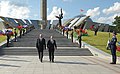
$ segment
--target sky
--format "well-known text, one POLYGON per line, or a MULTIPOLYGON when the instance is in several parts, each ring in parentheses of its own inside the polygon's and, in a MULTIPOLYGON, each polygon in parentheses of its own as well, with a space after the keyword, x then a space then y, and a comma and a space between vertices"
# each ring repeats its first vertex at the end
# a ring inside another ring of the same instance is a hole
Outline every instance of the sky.
MULTIPOLYGON (((81 14, 88 15, 90 15, 90 18, 95 22, 110 24, 114 21, 115 16, 120 16, 120 0, 47 0, 47 19, 50 20, 56 20, 55 16, 59 15, 60 14, 60 10, 62 7, 63 11, 63 19, 69 19, 81 14)), ((24 19, 28 19, 39 20, 41 19, 40 10, 40 0, 0 0, 0 16, 15 18, 24 19)))

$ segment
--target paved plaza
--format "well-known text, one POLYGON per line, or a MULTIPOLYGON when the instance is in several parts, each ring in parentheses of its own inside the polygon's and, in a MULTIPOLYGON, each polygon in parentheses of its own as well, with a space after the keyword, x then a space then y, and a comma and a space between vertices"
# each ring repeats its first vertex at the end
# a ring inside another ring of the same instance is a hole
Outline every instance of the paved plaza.
POLYGON ((38 56, 11 56, 5 55, 0 57, 0 74, 120 74, 120 64, 118 63, 115 65, 113 65, 109 64, 110 60, 110 58, 102 58, 95 56, 57 56, 55 57, 55 61, 56 62, 52 63, 48 61, 48 56, 44 56, 44 60, 43 63, 40 62, 38 58, 38 56))

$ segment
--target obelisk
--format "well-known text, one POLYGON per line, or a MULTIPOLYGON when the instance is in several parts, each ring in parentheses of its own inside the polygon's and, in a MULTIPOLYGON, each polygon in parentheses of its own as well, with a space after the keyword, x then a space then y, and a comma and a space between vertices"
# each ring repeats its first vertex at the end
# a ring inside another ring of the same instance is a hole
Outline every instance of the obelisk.
POLYGON ((41 26, 41 29, 45 29, 45 28, 47 25, 47 0, 41 0, 41 16, 43 23, 41 26))

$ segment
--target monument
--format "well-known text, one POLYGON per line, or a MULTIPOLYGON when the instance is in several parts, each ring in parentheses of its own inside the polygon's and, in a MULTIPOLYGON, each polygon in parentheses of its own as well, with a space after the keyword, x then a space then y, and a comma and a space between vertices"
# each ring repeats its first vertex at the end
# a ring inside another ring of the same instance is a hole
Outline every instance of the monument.
POLYGON ((45 29, 47 25, 47 0, 41 0, 41 12, 40 10, 41 14, 41 17, 43 22, 41 26, 41 29, 45 29))
POLYGON ((58 14, 60 15, 55 17, 58 18, 59 22, 59 27, 63 26, 62 25, 61 19, 63 18, 62 7, 61 10, 61 14, 58 14))

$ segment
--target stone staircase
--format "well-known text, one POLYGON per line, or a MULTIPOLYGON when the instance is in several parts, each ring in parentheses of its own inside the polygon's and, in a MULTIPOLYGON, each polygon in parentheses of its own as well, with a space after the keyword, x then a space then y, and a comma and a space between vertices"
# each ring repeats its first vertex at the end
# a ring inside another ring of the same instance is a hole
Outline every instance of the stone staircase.
POLYGON ((46 44, 52 34, 53 37, 56 41, 58 47, 78 47, 78 44, 72 43, 70 39, 67 39, 67 38, 63 36, 55 30, 49 30, 43 29, 45 30, 38 29, 34 29, 34 30, 30 32, 24 36, 21 37, 23 38, 18 38, 18 41, 16 42, 12 42, 10 46, 13 47, 35 47, 36 41, 40 33, 41 33, 46 40, 46 44))
MULTIPOLYGON (((49 39, 51 35, 52 35, 54 39, 55 39, 57 44, 58 50, 56 50, 55 55, 58 56, 92 56, 91 52, 86 48, 78 48, 78 44, 74 43, 71 43, 73 42, 69 39, 68 39, 55 30, 51 30, 45 29, 43 30, 39 29, 35 29, 30 32, 26 34, 24 34, 26 35, 21 37, 23 38, 18 38, 18 41, 16 42, 12 42, 10 43, 10 47, 5 47, 1 49, 1 50, 4 52, 0 54, 7 55, 35 55, 39 54, 37 52, 36 46, 35 48, 36 41, 40 33, 41 33, 46 40, 46 44, 49 39)), ((45 54, 47 57, 48 53, 48 51, 47 48, 44 52, 44 56, 45 54)))

